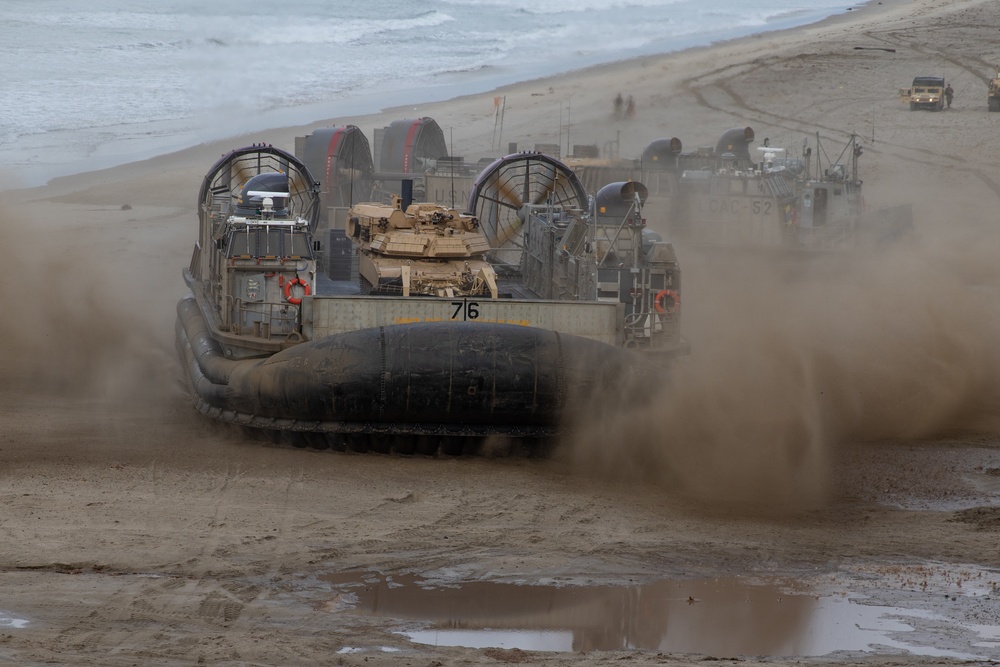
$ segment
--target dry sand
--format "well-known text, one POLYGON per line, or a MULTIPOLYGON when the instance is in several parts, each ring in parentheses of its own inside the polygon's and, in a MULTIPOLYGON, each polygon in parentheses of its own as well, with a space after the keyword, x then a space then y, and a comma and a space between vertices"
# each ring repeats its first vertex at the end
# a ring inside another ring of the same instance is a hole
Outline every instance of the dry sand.
MULTIPOLYGON (((428 576, 440 581, 622 583, 738 577, 801 581, 817 593, 863 594, 871 604, 902 606, 936 614, 913 622, 915 643, 1000 659, 1000 647, 969 628, 1000 625, 1000 419, 1000 364, 995 343, 1000 325, 998 114, 987 113, 985 85, 1000 57, 1000 4, 983 0, 884 0, 813 26, 527 82, 482 95, 256 134, 99 172, 59 179, 44 187, 3 193, 0 231, 10 279, 0 285, 4 303, 0 491, 3 513, 0 559, 0 664, 217 665, 573 663, 695 664, 705 657, 626 649, 571 654, 430 647, 408 643, 389 620, 349 613, 325 577, 346 572, 428 576), (546 459, 429 459, 314 452, 272 445, 206 421, 189 405, 173 349, 174 305, 186 290, 180 276, 196 237, 196 194, 205 170, 226 150, 258 140, 292 149, 293 138, 323 125, 357 123, 367 134, 399 118, 430 115, 446 130, 457 156, 492 155, 494 95, 507 96, 502 142, 595 144, 634 157, 654 138, 677 136, 690 148, 713 144, 724 129, 749 125, 774 145, 793 148, 819 133, 827 151, 839 151, 853 131, 862 139, 861 172, 869 205, 913 203, 918 234, 905 245, 793 272, 748 257, 722 262, 682 248, 686 335, 694 352, 657 388, 656 411, 614 409, 546 459), (952 110, 910 113, 895 95, 916 74, 945 74, 958 93, 952 110), (618 91, 636 96, 638 113, 633 121, 613 121, 611 99, 618 91)), ((738 659, 741 663, 887 665, 949 662, 886 650, 812 658, 738 659)))

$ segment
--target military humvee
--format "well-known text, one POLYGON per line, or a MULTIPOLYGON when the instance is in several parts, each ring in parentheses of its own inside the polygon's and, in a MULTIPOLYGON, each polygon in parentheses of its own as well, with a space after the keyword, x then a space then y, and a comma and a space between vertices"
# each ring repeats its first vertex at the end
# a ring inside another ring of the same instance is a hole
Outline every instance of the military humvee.
POLYGON ((945 104, 944 91, 946 85, 944 77, 919 76, 914 78, 910 88, 900 90, 900 97, 905 102, 909 102, 909 110, 926 109, 937 111, 942 110, 945 104))

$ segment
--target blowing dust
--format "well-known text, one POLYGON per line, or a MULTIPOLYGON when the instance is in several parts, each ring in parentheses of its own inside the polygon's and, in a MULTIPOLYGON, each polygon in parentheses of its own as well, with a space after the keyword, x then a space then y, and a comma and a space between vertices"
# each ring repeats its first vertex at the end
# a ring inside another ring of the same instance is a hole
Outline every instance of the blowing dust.
POLYGON ((658 386, 647 388, 648 400, 626 402, 604 395, 560 451, 579 471, 613 479, 650 481, 696 500, 789 510, 820 505, 834 493, 831 466, 840 444, 885 439, 914 439, 971 427, 1000 395, 1000 360, 994 350, 1000 323, 989 289, 968 284, 964 258, 977 263, 996 252, 996 243, 981 244, 961 255, 945 244, 939 253, 915 239, 887 249, 833 257, 715 256, 681 249, 684 290, 682 331, 691 344, 691 354, 670 365, 658 386))
MULTIPOLYGON (((842 443, 884 439, 912 439, 990 424, 982 418, 1000 411, 1000 356, 994 350, 1000 327, 1000 288, 1000 272, 992 268, 1000 243, 980 237, 967 247, 914 239, 881 251, 830 257, 717 256, 679 248, 684 278, 682 332, 691 344, 691 354, 669 365, 633 392, 614 391, 585 406, 574 433, 557 452, 582 473, 626 481, 647 481, 704 501, 798 508, 820 505, 832 491, 831 463, 842 443)), ((149 412, 149 406, 165 400, 183 404, 171 330, 162 324, 165 299, 149 300, 162 286, 144 283, 143 267, 123 262, 121 254, 76 229, 68 240, 0 218, 0 239, 17 279, 0 283, 0 295, 9 314, 0 321, 0 355, 6 392, 86 400, 96 410, 149 412)))
MULTIPOLYGON (((98 243, 89 232, 60 227, 59 232, 46 232, 14 220, 0 218, 0 245, 7 249, 8 272, 19 279, 0 282, 0 296, 8 315, 0 320, 0 356, 5 390, 14 394, 34 394, 85 401, 113 412, 178 393, 169 336, 153 325, 154 317, 148 305, 151 285, 142 285, 142 267, 131 267, 123 259, 121 242, 109 243, 103 236, 98 243)), ((117 233, 105 231, 111 239, 118 239, 117 233)))

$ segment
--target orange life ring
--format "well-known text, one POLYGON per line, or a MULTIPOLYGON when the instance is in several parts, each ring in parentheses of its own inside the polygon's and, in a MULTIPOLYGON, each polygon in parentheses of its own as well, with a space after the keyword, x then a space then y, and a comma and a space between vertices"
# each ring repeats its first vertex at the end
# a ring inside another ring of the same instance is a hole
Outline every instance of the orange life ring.
POLYGON ((292 287, 297 284, 302 285, 304 289, 304 293, 303 296, 309 296, 311 293, 311 289, 309 284, 301 279, 297 277, 286 281, 284 288, 285 299, 290 303, 297 305, 301 303, 301 297, 293 297, 291 294, 292 287))
POLYGON ((680 298, 678 293, 673 290, 666 289, 658 292, 654 299, 654 309, 661 314, 676 314, 680 308, 680 298), (671 304, 667 305, 667 298, 673 299, 671 304))

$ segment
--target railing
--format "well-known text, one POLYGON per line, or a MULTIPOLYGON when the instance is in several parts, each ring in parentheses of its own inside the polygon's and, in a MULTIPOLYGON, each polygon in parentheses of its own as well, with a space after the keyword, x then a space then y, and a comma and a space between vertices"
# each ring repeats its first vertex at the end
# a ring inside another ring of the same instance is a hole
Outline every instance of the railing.
POLYGON ((678 337, 678 318, 676 314, 661 314, 649 311, 636 312, 626 316, 624 323, 625 333, 625 347, 630 348, 657 348, 672 345, 678 337))

